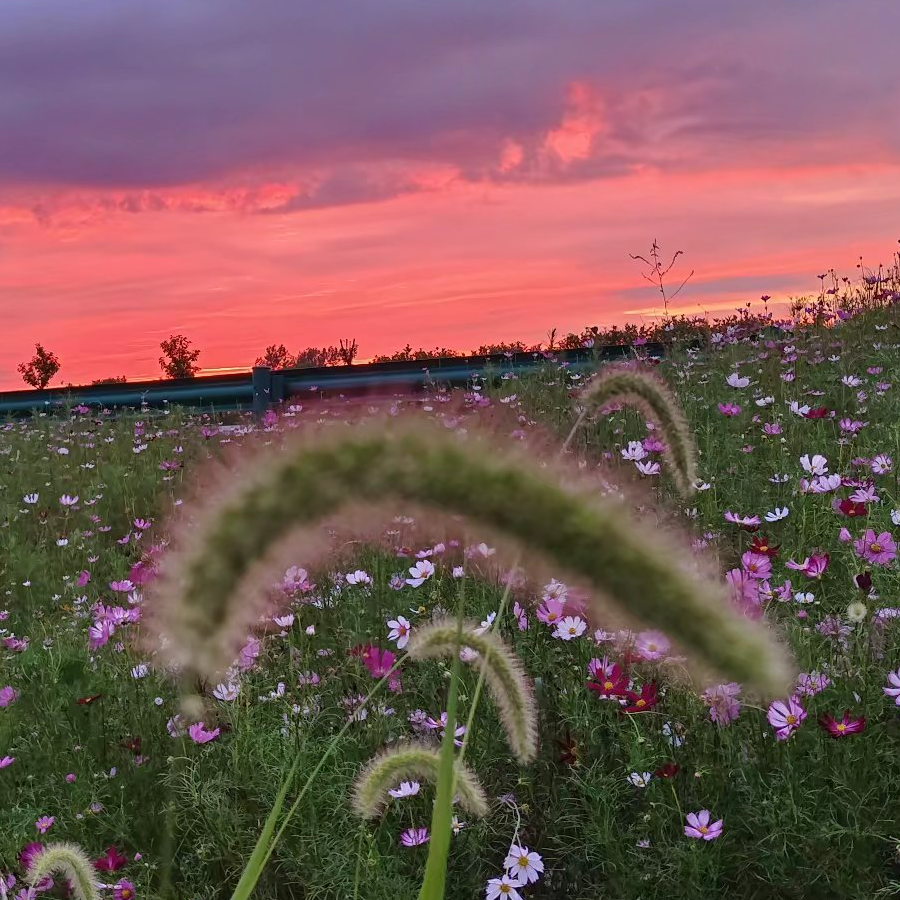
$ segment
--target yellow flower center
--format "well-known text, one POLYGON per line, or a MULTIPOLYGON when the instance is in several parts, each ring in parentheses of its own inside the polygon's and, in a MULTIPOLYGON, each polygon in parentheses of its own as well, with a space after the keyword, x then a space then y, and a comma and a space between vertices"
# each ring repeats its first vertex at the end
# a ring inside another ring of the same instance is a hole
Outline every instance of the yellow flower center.
POLYGON ((605 690, 611 690, 614 686, 612 682, 608 680, 606 681, 605 681, 603 686, 605 690))
POLYGON ((837 725, 837 730, 841 732, 845 731, 847 726, 843 723, 841 723, 837 725))
POLYGON ((644 699, 640 699, 636 702, 635 706, 642 707, 646 705, 646 701, 644 699))
POLYGON ((878 542, 870 544, 870 551, 874 553, 878 553, 882 552, 883 548, 878 542))
POLYGON ((796 724, 797 718, 795 715, 791 714, 786 717, 786 720, 787 724, 791 725, 796 724))
POLYGON ((529 863, 527 856, 521 855, 519 858, 519 865, 523 867, 527 867, 529 863))
POLYGON ((499 889, 501 894, 510 894, 512 890, 511 886, 506 884, 502 884, 499 889))
POLYGON ((707 826, 703 826, 701 825, 698 830, 703 834, 707 834, 709 830, 707 826))

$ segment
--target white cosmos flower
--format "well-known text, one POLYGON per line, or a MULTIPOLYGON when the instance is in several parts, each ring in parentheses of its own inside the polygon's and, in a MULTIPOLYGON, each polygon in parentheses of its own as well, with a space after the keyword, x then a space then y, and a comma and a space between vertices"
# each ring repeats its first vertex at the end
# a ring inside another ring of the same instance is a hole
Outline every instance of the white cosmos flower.
POLYGON ((808 454, 800 457, 800 464, 805 471, 810 474, 819 476, 824 475, 828 472, 828 464, 827 460, 824 456, 817 454, 813 455, 811 459, 808 454))
POLYGON ((511 877, 517 880, 520 885, 536 882, 545 869, 541 857, 538 853, 531 851, 526 847, 513 844, 510 848, 504 863, 505 868, 511 877))
POLYGON ((775 507, 775 509, 766 513, 764 517, 767 522, 772 523, 779 521, 785 518, 789 515, 789 507, 775 507))
POLYGON ((727 376, 726 383, 732 387, 737 388, 746 388, 750 383, 749 377, 744 376, 740 376, 738 372, 733 372, 727 376))
POLYGON ((406 584, 417 588, 433 575, 435 571, 434 565, 426 559, 421 559, 413 567, 409 568, 410 578, 406 579, 406 584))
POLYGON ((640 442, 636 441, 630 441, 626 449, 622 449, 621 454, 623 459, 636 462, 645 459, 648 453, 640 442))

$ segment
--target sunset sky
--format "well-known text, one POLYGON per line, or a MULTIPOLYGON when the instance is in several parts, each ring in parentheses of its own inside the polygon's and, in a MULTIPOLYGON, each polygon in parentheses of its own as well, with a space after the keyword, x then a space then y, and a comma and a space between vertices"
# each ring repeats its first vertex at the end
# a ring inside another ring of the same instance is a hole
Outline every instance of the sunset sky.
POLYGON ((660 300, 628 253, 646 253, 655 237, 666 254, 684 250, 670 277, 696 272, 675 303, 679 312, 729 312, 750 299, 814 293, 828 267, 855 278, 858 258, 874 268, 900 248, 900 84, 896 52, 900 7, 896 0, 756 0, 752 3, 643 0, 5 0, 0 5, 0 390, 23 387, 16 368, 39 340, 61 357, 60 384, 113 375, 157 377, 160 340, 180 331, 195 342, 206 370, 250 365, 269 343, 286 343, 291 350, 356 337, 362 358, 410 344, 464 349, 499 339, 541 340, 554 325, 562 332, 658 315, 660 300))

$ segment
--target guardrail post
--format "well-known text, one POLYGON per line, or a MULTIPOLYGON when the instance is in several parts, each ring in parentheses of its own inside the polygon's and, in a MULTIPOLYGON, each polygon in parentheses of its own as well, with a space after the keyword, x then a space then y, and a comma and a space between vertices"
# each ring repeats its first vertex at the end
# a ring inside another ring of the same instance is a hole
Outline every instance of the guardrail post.
POLYGON ((253 406, 254 417, 261 418, 265 414, 272 399, 272 370, 265 366, 257 366, 252 368, 253 406))

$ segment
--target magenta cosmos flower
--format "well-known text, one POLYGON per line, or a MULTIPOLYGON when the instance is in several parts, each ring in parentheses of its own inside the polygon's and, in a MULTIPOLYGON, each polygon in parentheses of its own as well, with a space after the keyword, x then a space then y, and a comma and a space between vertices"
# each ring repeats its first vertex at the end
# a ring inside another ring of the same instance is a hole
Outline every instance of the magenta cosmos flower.
POLYGON ((115 900, 133 900, 136 896, 134 885, 129 880, 121 879, 115 886, 113 896, 115 900))
POLYGON ((769 707, 767 713, 767 720, 776 730, 776 736, 778 740, 786 740, 800 725, 807 715, 797 696, 792 696, 786 701, 774 701, 769 707))
POLYGON ((695 813, 689 813, 686 817, 687 824, 684 829, 685 835, 691 838, 698 839, 702 839, 708 841, 713 840, 722 834, 723 828, 723 820, 720 819, 710 824, 711 813, 707 810, 702 810, 695 813))
POLYGON ((193 724, 188 728, 188 732, 192 740, 198 744, 204 744, 217 738, 220 733, 220 729, 216 728, 212 730, 208 730, 204 727, 204 723, 201 721, 193 724))
POLYGON ((845 710, 840 720, 837 720, 829 714, 825 714, 819 718, 819 725, 833 738, 840 738, 845 737, 851 734, 860 733, 864 731, 866 723, 866 719, 862 717, 855 719, 850 717, 849 710, 845 710))
POLYGON ((19 695, 18 691, 8 685, 0 689, 0 707, 7 707, 16 701, 19 695))
POLYGON ((55 824, 55 817, 51 816, 42 816, 35 822, 35 826, 40 834, 44 834, 55 824))
POLYGON ((858 556, 875 565, 887 565, 896 559, 896 545, 890 533, 885 531, 877 535, 872 529, 867 529, 863 536, 854 542, 854 548, 858 556))

